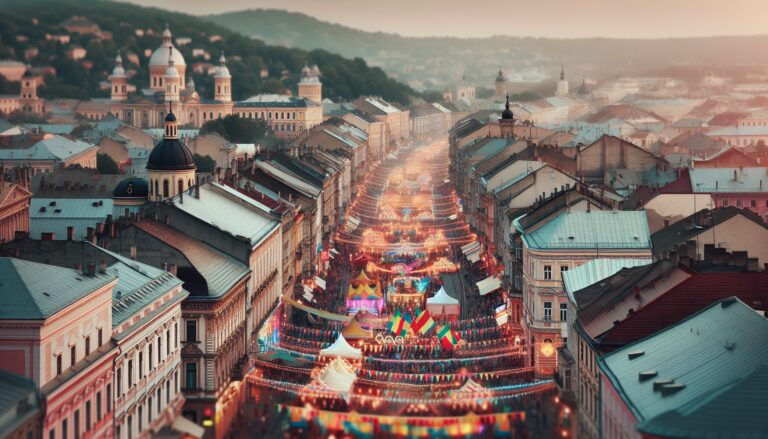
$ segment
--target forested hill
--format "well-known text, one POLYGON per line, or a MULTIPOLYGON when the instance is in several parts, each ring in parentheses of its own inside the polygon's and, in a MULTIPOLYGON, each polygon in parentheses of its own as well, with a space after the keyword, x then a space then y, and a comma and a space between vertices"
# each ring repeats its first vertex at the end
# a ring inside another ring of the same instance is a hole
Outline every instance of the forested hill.
MULTIPOLYGON (((46 98, 88 98, 108 96, 108 90, 100 89, 99 83, 106 80, 113 67, 116 51, 138 54, 139 66, 124 58, 125 69, 137 71, 130 81, 141 88, 148 84, 147 49, 153 50, 160 45, 162 31, 166 23, 170 25, 174 38, 190 38, 191 43, 176 46, 184 55, 187 65, 209 62, 216 63, 220 52, 224 51, 229 58, 228 65, 233 77, 233 98, 242 99, 258 93, 282 92, 286 89, 294 90, 304 63, 318 64, 322 74, 324 96, 334 99, 353 99, 361 95, 378 95, 395 102, 406 103, 414 92, 406 86, 388 77, 382 69, 368 66, 362 58, 346 59, 339 55, 325 51, 271 46, 195 16, 123 3, 94 0, 0 0, 0 59, 11 59, 23 61, 33 66, 53 66, 56 70, 56 78, 47 78, 41 93, 46 98), (111 39, 90 34, 69 33, 61 24, 75 16, 83 17, 111 35, 111 39), (75 62, 65 55, 74 45, 87 49, 86 58, 75 62), (71 42, 63 44, 50 36, 69 34, 71 42), (193 49, 201 49, 211 57, 207 60, 202 56, 193 57, 193 49), (268 78, 261 78, 261 69, 268 69, 268 78)), ((212 79, 203 71, 191 74, 202 96, 212 94, 212 79)), ((0 94, 13 86, 6 83, 0 83, 0 94)))
MULTIPOLYGON (((370 64, 380 66, 399 80, 414 87, 441 89, 444 84, 454 82, 466 74, 469 80, 477 84, 491 85, 501 64, 512 81, 529 82, 557 79, 562 63, 573 82, 579 81, 582 75, 598 79, 619 75, 635 74, 704 75, 710 72, 733 75, 761 71, 768 65, 768 35, 654 39, 576 38, 571 39, 498 36, 482 38, 429 37, 425 38, 404 37, 396 34, 365 31, 321 21, 303 14, 276 10, 255 9, 205 17, 210 20, 246 35, 264 39, 267 43, 307 49, 322 48, 348 57, 363 56, 370 64)), ((515 33, 513 19, 507 32, 515 33)), ((450 35, 451 29, 446 27, 445 34, 450 35)), ((601 29, 593 29, 598 35, 601 29)))

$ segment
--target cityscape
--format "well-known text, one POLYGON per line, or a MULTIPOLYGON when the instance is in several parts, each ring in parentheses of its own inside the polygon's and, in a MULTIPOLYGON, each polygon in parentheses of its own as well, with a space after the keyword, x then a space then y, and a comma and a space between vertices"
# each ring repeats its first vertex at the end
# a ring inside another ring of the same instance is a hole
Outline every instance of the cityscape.
POLYGON ((768 35, 763 27, 768 7, 762 0, 653 0, 505 2, 373 2, 124 0, 0 0, 0 439, 468 438, 733 439, 768 438, 768 286, 768 35))

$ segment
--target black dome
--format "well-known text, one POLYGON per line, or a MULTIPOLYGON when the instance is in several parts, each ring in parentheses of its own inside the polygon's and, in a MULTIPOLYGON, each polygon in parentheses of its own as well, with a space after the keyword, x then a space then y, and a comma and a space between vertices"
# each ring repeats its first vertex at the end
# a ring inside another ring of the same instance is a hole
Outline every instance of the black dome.
POLYGON ((177 120, 175 116, 172 112, 168 112, 164 120, 167 122, 175 121, 177 120))
POLYGON ((128 178, 118 183, 113 192, 113 198, 148 198, 148 182, 141 178, 131 177, 133 178, 128 178))
POLYGON ((147 167, 148 170, 188 170, 195 169, 195 165, 192 153, 179 139, 162 139, 154 148, 149 156, 147 167))
POLYGON ((513 119, 513 112, 508 107, 501 113, 501 117, 504 121, 505 120, 513 119))

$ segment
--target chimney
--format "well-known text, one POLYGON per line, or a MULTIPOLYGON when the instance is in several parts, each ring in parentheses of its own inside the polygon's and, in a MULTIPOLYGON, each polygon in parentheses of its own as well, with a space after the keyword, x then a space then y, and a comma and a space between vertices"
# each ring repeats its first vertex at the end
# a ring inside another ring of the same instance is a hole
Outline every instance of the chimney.
POLYGON ((86 234, 87 241, 92 242, 94 241, 95 234, 94 233, 94 228, 92 227, 87 227, 87 236, 86 234))
POLYGON ((74 240, 74 226, 67 226, 67 241, 71 241, 74 240))
POLYGON ((110 238, 115 238, 117 233, 117 224, 113 222, 113 223, 110 224, 110 228, 109 233, 110 238))
POLYGON ((96 272, 96 264, 90 263, 87 268, 87 270, 85 274, 89 276, 95 276, 96 272))
POLYGON ((668 228, 670 224, 669 220, 667 219, 665 219, 664 222, 664 228, 668 228))
POLYGON ((131 246, 130 249, 130 257, 132 260, 136 260, 137 254, 137 247, 135 246, 131 246))
POLYGON ((105 260, 101 260, 99 266, 99 273, 104 274, 106 274, 106 269, 107 265, 105 260))
POLYGON ((164 271, 168 271, 168 263, 166 262, 162 262, 161 265, 161 267, 164 271))
POLYGON ((176 276, 177 272, 177 264, 170 264, 169 268, 169 272, 173 275, 176 276))
POLYGON ((82 264, 79 262, 78 262, 74 264, 74 269, 78 271, 81 271, 82 269, 82 264))

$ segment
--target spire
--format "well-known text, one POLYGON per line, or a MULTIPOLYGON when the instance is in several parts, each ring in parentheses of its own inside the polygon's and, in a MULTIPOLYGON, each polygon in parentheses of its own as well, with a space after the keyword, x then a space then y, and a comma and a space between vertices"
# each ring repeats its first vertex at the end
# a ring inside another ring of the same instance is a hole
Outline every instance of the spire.
POLYGON ((565 80, 564 65, 565 64, 561 64, 561 67, 560 80, 563 81, 565 80))
POLYGON ((506 97, 505 109, 509 109, 510 107, 509 99, 509 95, 507 92, 506 97))
POLYGON ((171 42, 172 36, 168 23, 165 23, 165 28, 162 35, 164 45, 165 44, 170 44, 171 42))
POLYGON ((505 110, 502 112, 501 117, 502 120, 512 120, 514 116, 513 117, 513 113, 510 108, 509 96, 508 92, 506 96, 505 110))
POLYGON ((226 61, 226 58, 223 50, 222 49, 219 60, 220 64, 221 65, 225 65, 226 61))

